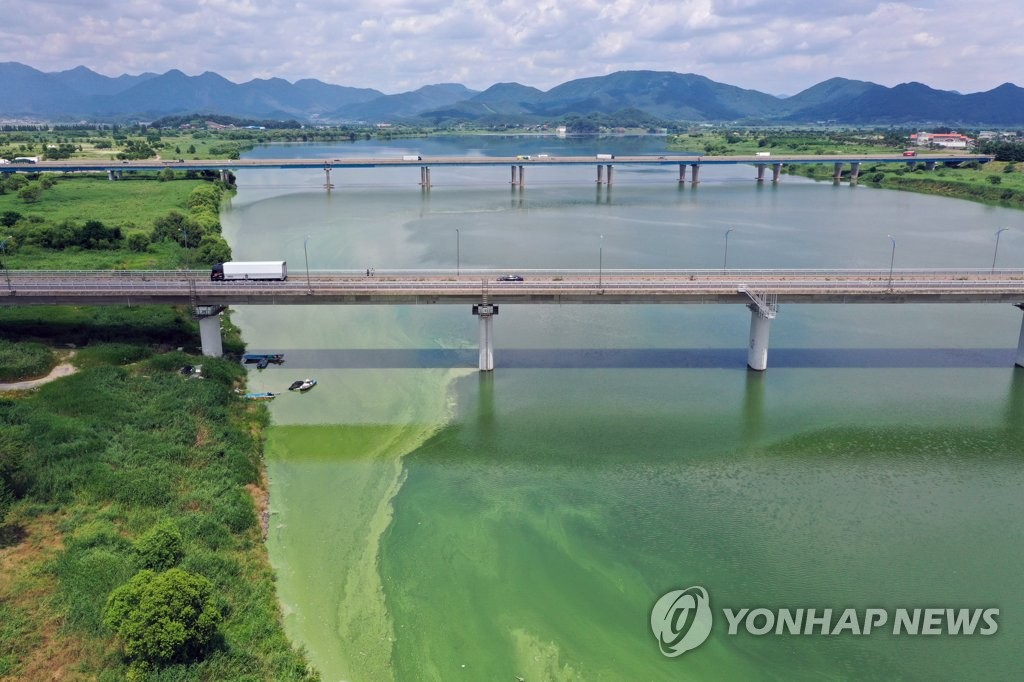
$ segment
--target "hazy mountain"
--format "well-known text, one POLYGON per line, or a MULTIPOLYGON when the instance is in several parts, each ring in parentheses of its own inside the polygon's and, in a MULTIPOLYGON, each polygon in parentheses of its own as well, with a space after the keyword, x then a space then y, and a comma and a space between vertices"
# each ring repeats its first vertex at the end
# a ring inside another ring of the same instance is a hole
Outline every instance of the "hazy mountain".
POLYGON ((0 100, 0 116, 27 117, 43 117, 64 116, 65 111, 73 111, 80 106, 84 97, 53 76, 15 62, 0 63, 0 93, 4 93, 0 100))
POLYGON ((114 78, 107 77, 97 73, 83 66, 79 66, 72 69, 51 74, 55 79, 80 94, 88 96, 93 95, 115 95, 151 78, 158 77, 153 73, 145 73, 137 75, 124 75, 114 78))
POLYGON ((666 119, 701 120, 730 120, 742 118, 771 118, 781 110, 781 100, 773 96, 716 82, 700 75, 649 71, 622 71, 605 76, 579 79, 562 84, 544 93, 533 108, 533 113, 552 115, 571 113, 610 113, 627 108, 635 108, 666 119))
POLYGON ((477 93, 460 84, 437 84, 422 87, 415 91, 393 95, 384 95, 368 101, 343 107, 337 110, 329 117, 346 121, 382 121, 411 118, 423 112, 453 104, 469 98, 477 93))
POLYGON ((292 83, 279 78, 255 79, 238 85, 211 71, 192 77, 177 70, 109 78, 83 67, 48 74, 16 62, 0 63, 0 117, 51 120, 136 120, 203 112, 244 118, 333 122, 362 121, 371 123, 393 121, 442 123, 473 122, 503 124, 547 122, 569 115, 617 118, 626 111, 636 120, 778 123, 909 124, 935 122, 951 125, 1024 126, 1024 89, 1008 83, 986 92, 968 94, 934 89, 920 83, 904 83, 891 88, 864 81, 832 78, 786 98, 721 83, 696 74, 650 71, 627 71, 569 81, 545 91, 517 83, 498 83, 479 93, 456 83, 428 85, 411 92, 387 95, 370 88, 352 88, 305 79, 292 83))

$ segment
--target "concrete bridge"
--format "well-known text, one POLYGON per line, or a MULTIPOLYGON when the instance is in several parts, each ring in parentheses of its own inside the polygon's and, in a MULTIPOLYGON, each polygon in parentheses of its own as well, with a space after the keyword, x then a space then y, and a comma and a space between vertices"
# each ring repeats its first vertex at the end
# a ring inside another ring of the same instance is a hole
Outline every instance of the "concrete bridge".
MULTIPOLYGON (((418 270, 377 271, 370 277, 363 271, 293 271, 285 281, 210 281, 208 271, 5 271, 0 286, 0 305, 119 305, 168 304, 191 306, 199 320, 203 354, 222 355, 219 314, 228 305, 409 305, 464 304, 479 318, 480 336, 479 370, 493 370, 493 322, 503 304, 742 304, 751 311, 747 366, 758 371, 766 369, 771 321, 776 317, 781 303, 1007 303, 1024 310, 1024 269, 948 270, 943 269, 823 270, 520 270, 521 281, 499 280, 508 271, 464 270, 456 271, 418 270)), ((1015 364, 1024 367, 1024 325, 1022 321, 1015 364)))
POLYGON ((64 160, 0 165, 0 172, 106 172, 111 181, 121 177, 125 171, 161 171, 168 168, 173 170, 217 171, 226 179, 227 173, 242 169, 322 169, 325 174, 324 188, 333 189, 332 171, 359 168, 410 167, 419 169, 419 185, 426 190, 432 186, 431 167, 467 167, 508 166, 511 170, 510 185, 525 189, 527 169, 548 166, 595 166, 597 185, 613 185, 615 166, 678 166, 678 183, 687 183, 686 168, 690 169, 689 183, 698 185, 700 167, 722 165, 753 165, 756 169, 756 180, 763 183, 770 168, 772 182, 779 182, 784 164, 833 164, 835 181, 839 181, 847 164, 850 168, 849 181, 856 185, 862 164, 903 162, 912 168, 922 163, 929 171, 941 163, 954 165, 974 161, 985 163, 994 158, 986 155, 941 153, 906 156, 899 154, 848 154, 828 155, 762 154, 739 156, 666 155, 624 156, 602 154, 583 156, 524 155, 512 157, 468 157, 407 155, 401 157, 310 159, 168 160, 64 160))

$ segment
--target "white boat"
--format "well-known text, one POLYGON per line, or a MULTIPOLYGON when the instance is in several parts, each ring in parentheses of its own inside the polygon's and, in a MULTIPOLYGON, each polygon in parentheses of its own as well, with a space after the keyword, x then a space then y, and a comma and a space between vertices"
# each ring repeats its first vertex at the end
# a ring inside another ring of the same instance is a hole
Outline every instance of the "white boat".
POLYGON ((294 382, 289 386, 289 390, 304 392, 309 390, 317 384, 317 380, 314 378, 307 378, 302 380, 298 380, 294 382))

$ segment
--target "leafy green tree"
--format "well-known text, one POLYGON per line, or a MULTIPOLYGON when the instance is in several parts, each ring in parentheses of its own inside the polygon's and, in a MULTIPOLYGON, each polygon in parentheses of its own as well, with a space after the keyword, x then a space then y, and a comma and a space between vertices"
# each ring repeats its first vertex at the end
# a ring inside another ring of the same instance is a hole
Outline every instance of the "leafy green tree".
POLYGON ((110 594, 103 615, 103 623, 119 637, 127 658, 144 666, 194 661, 201 658, 213 638, 223 617, 214 597, 213 586, 207 578, 175 567, 160 573, 144 569, 110 594))
POLYGON ((178 241, 184 230, 188 230, 188 223, 185 215, 178 211, 171 211, 166 215, 154 220, 154 228, 152 238, 154 242, 169 240, 178 241))
POLYGON ((224 239, 218 234, 207 234, 202 237, 199 245, 198 256, 199 261, 205 263, 209 264, 225 262, 231 260, 231 251, 230 247, 224 239))
POLYGON ((88 220, 77 232, 76 244, 87 249, 99 249, 116 248, 122 238, 120 227, 109 227, 97 220, 88 220))
POLYGON ((158 180, 161 182, 172 181, 175 179, 175 175, 174 171, 170 168, 165 168, 158 174, 158 180))
POLYGON ((994 185, 1001 184, 1002 180, 1002 176, 991 174, 987 176, 987 180, 989 183, 994 185))

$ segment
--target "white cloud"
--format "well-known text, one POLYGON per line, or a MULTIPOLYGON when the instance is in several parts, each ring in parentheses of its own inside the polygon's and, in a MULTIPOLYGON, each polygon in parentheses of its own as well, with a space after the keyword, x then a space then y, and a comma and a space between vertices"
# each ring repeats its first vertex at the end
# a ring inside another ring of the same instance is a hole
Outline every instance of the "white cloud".
POLYGON ((191 75, 213 70, 238 83, 257 77, 314 78, 341 84, 397 92, 432 83, 457 81, 479 90, 497 82, 514 81, 546 89, 570 79, 633 68, 699 73, 720 81, 773 93, 793 93, 836 75, 892 85, 910 80, 969 93, 1020 79, 1018 63, 1024 52, 1024 22, 1016 1, 987 0, 981 22, 977 5, 956 0, 845 0, 841 3, 784 0, 566 0, 325 0, 321 2, 268 0, 35 0, 4 12, 0 32, 0 61, 18 61, 49 72, 83 65, 110 76, 178 68, 191 75))

